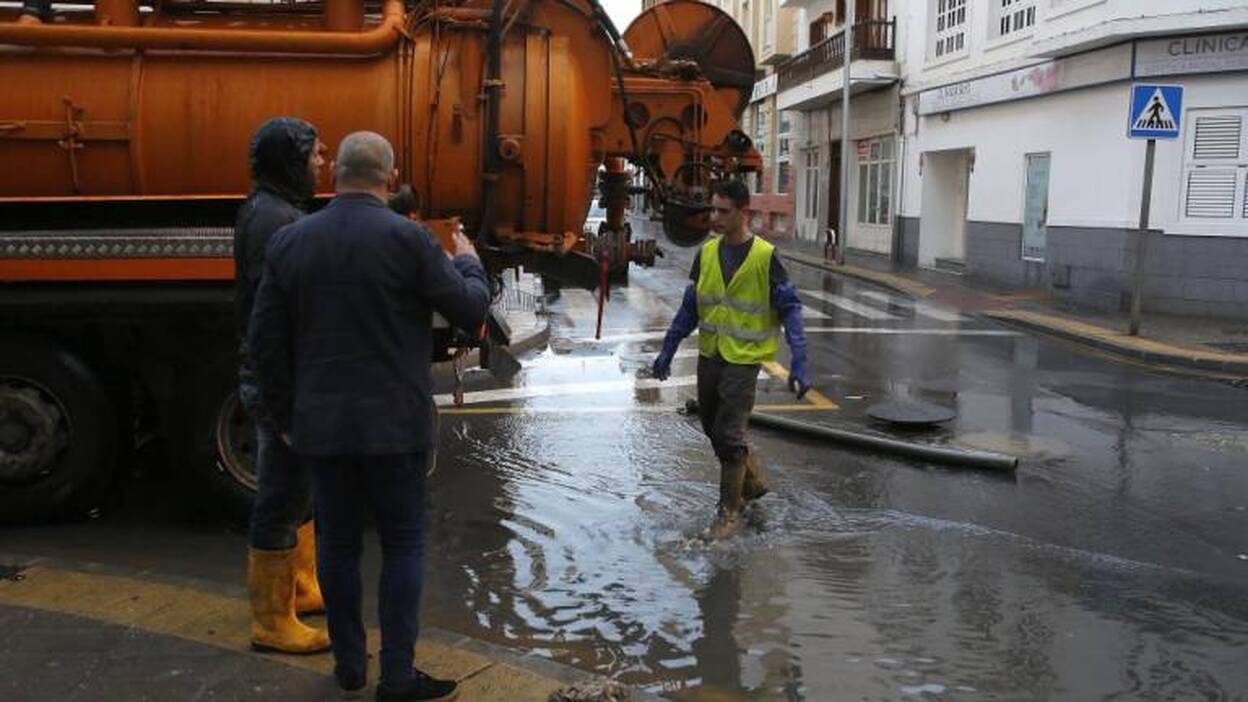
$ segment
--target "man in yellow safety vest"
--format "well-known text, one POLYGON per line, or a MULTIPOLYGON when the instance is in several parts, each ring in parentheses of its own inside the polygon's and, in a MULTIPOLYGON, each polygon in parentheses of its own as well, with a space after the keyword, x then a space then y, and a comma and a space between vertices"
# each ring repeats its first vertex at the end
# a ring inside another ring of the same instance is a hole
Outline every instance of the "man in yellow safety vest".
POLYGON ((737 528, 746 501, 756 499, 768 492, 757 459, 746 441, 747 422, 754 405, 756 380, 762 363, 775 359, 782 324, 792 354, 788 386, 801 399, 811 386, 806 373, 806 345, 802 322, 802 304, 772 244, 752 234, 747 227, 749 192, 744 183, 734 180, 718 182, 713 189, 711 219, 716 236, 703 245, 694 262, 682 304, 665 337, 664 346, 653 365, 653 375, 661 381, 669 376, 671 363, 679 344, 696 328, 699 332, 697 378, 698 407, 702 425, 721 464, 720 493, 714 536, 726 536, 737 528))

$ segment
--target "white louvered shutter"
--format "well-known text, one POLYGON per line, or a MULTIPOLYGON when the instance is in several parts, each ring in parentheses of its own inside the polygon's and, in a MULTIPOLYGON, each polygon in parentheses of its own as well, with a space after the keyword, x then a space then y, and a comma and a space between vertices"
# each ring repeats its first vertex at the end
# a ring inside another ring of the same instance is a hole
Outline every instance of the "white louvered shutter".
POLYGON ((1194 110, 1189 113, 1190 127, 1186 152, 1183 192, 1183 218, 1199 220, 1219 220, 1240 224, 1248 221, 1248 146, 1245 142, 1248 135, 1248 110, 1194 110))

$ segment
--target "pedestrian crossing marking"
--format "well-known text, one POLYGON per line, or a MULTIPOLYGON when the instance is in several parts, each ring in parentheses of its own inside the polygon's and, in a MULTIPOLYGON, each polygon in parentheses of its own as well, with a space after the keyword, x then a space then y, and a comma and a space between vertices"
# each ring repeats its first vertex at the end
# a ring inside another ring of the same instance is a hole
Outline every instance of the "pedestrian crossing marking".
POLYGON ((803 305, 803 312, 802 317, 805 319, 831 319, 830 315, 807 305, 803 305))
POLYGON ((872 320, 897 320, 897 316, 855 301, 840 295, 817 290, 808 290, 802 289, 800 292, 814 298, 831 304, 847 312, 872 320))
POLYGON ((966 317, 957 313, 927 302, 907 300, 876 291, 868 291, 860 294, 862 297, 886 304, 909 308, 919 315, 946 322, 958 322, 965 321, 966 317))

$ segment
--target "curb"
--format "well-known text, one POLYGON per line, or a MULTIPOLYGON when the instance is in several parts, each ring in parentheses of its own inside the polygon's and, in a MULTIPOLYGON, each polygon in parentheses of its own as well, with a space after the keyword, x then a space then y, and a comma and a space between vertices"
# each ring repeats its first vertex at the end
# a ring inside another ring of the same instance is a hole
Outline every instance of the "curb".
MULTIPOLYGON (((1248 357, 1236 358, 1196 349, 1183 348, 1145 339, 1141 340, 1158 348, 1142 348, 1135 343, 1119 339, 1118 335, 1111 331, 1078 331, 1063 323, 1044 321, 1041 313, 1017 312, 1005 310, 986 310, 974 313, 1007 325, 1059 338, 1122 358, 1155 366, 1237 376, 1248 376, 1248 357)), ((929 286, 904 280, 896 276, 850 265, 842 266, 830 264, 803 253, 778 250, 783 258, 838 275, 866 282, 912 298, 927 298, 936 291, 929 286)))
MULTIPOLYGON (((35 567, 86 574, 108 575, 209 593, 235 599, 246 600, 246 587, 222 582, 155 572, 113 564, 77 561, 0 552, 0 564, 7 573, 6 579, 20 579, 22 570, 35 567)), ((495 665, 503 665, 564 685, 572 685, 592 683, 602 680, 602 676, 515 649, 435 627, 421 625, 420 639, 452 649, 464 650, 487 658, 495 665)), ((628 689, 634 701, 653 702, 664 698, 629 685, 628 689)), ((290 664, 278 658, 273 663, 284 665, 290 664)), ((154 631, 153 635, 171 635, 154 631)))
MULTIPOLYGON (((984 316, 1004 324, 1055 337, 1087 346, 1118 356, 1152 365, 1163 366, 1248 377, 1248 359, 1220 358, 1213 354, 1194 349, 1175 347, 1152 349, 1141 348, 1132 343, 1120 340, 1107 331, 1105 336, 1080 331, 1055 323, 1049 323, 1032 314, 998 310, 981 312, 984 316)), ((1150 342, 1165 347, 1161 342, 1150 342)))
POLYGON ((931 296, 936 290, 924 284, 907 280, 901 277, 849 264, 843 265, 836 265, 803 253, 776 249, 782 258, 804 265, 872 284, 894 293, 913 298, 925 298, 931 296))

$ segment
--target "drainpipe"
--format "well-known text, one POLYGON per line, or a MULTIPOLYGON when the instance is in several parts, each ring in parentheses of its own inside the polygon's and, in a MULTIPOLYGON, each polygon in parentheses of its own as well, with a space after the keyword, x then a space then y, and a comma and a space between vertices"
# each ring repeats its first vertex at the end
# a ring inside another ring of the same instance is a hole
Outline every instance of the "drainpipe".
POLYGON ((906 176, 905 158, 908 141, 905 130, 905 98, 898 87, 898 91, 897 134, 897 180, 898 188, 897 197, 893 198, 892 203, 894 211, 891 215, 893 223, 893 262, 899 264, 903 263, 902 252, 904 237, 900 215, 903 208, 906 176))

